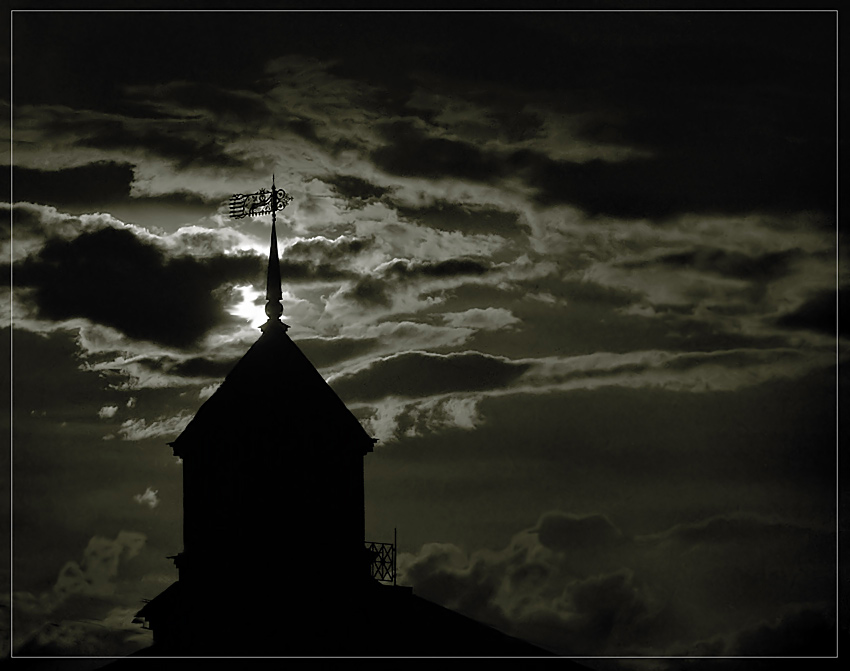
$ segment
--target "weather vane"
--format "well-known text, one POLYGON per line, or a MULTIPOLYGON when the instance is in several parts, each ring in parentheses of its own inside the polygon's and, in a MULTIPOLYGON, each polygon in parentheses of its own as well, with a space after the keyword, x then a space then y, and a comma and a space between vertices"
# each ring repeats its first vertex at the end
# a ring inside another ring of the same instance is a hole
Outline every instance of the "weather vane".
POLYGON ((282 295, 276 229, 276 212, 283 210, 293 199, 282 189, 276 189, 273 176, 271 192, 261 188, 258 192, 246 195, 242 194, 233 195, 229 202, 230 219, 236 219, 252 216, 257 216, 272 213, 271 239, 267 277, 266 297, 267 301, 265 311, 269 320, 262 328, 264 329, 271 324, 277 324, 285 330, 289 328, 286 324, 282 324, 280 320, 283 310, 281 303, 282 295))
POLYGON ((251 216, 257 216, 271 213, 274 217, 277 211, 281 211, 292 201, 292 197, 282 189, 276 189, 274 185, 274 175, 271 192, 262 187, 258 192, 247 194, 234 194, 229 201, 229 215, 232 220, 251 216))

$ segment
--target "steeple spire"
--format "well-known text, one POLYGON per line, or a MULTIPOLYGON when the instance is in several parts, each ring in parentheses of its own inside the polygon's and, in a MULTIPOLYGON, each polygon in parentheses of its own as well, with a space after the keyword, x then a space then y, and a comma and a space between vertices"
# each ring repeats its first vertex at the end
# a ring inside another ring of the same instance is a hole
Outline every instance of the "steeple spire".
POLYGON ((265 310, 268 320, 260 329, 264 330, 267 326, 276 324, 286 330, 290 328, 279 320, 283 312, 281 302, 282 298, 280 268, 277 243, 276 224, 276 212, 283 209, 292 201, 292 197, 282 189, 276 189, 273 175, 271 194, 263 187, 257 192, 249 194, 234 194, 229 201, 229 214, 231 219, 239 219, 244 217, 257 216, 272 213, 271 239, 267 274, 266 305, 265 310))
POLYGON ((268 320, 263 328, 276 321, 283 326, 284 330, 288 329, 288 326, 279 321, 283 311, 281 303, 282 298, 280 268, 277 242, 276 225, 276 212, 278 208, 278 196, 275 186, 273 174, 273 179, 271 195, 271 205, 272 223, 270 249, 267 274, 266 304, 265 309, 268 320))

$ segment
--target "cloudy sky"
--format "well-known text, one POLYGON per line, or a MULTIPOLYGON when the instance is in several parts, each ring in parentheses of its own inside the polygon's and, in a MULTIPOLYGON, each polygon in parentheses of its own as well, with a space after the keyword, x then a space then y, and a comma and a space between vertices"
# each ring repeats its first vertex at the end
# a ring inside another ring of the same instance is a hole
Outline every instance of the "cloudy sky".
MULTIPOLYGON (((2 166, 13 191, 3 208, 3 267, 13 278, 5 297, 3 339, 13 344, 12 419, 14 636, 4 644, 23 654, 124 654, 148 643, 147 633, 130 622, 135 611, 177 577, 169 556, 181 550, 181 468, 168 446, 260 332, 270 217, 229 220, 226 199, 276 183, 295 198, 278 219, 286 322, 291 336, 380 443, 366 459, 367 539, 387 542, 398 527, 401 580, 421 595, 564 654, 621 656, 832 654, 836 619, 836 358, 848 349, 844 332, 836 333, 837 288, 847 285, 836 230, 836 14, 832 12, 680 13, 197 13, 14 13, 12 25, 12 165, 2 166)), ((234 451, 234 466, 262 467, 234 451)))

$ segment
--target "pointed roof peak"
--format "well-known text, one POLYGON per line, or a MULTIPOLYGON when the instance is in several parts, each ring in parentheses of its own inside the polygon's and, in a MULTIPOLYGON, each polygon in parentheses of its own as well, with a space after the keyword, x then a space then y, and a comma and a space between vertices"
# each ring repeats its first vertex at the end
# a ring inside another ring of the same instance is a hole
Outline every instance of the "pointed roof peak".
POLYGON ((333 453, 349 450, 371 452, 375 442, 306 356, 291 339, 279 321, 270 320, 263 328, 263 333, 227 375, 215 393, 202 404, 195 416, 171 444, 176 456, 182 456, 199 449, 217 449, 215 445, 226 446, 232 441, 243 441, 247 445, 262 445, 269 439, 282 447, 310 450, 315 446, 324 446, 333 453), (286 419, 285 430, 280 425, 282 417, 286 419))

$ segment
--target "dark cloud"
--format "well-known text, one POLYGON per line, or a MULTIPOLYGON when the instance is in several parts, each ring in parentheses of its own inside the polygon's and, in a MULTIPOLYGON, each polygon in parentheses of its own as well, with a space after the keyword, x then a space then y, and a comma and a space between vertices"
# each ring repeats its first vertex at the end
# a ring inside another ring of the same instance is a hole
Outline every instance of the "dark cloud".
MULTIPOLYGON (((175 14, 166 21, 154 15, 116 16, 16 17, 15 61, 31 63, 35 81, 16 81, 16 99, 23 101, 59 100, 72 105, 81 98, 104 104, 117 96, 122 79, 157 84, 163 81, 198 80, 225 84, 229 89, 262 89, 270 83, 261 76, 263 62, 284 53, 304 54, 333 62, 334 74, 385 84, 389 90, 407 92, 423 77, 454 81, 461 91, 497 85, 519 90, 524 101, 553 91, 582 92, 569 101, 573 111, 637 108, 689 104, 696 93, 713 92, 715 114, 731 91, 741 96, 758 84, 780 96, 790 90, 815 91, 834 69, 834 41, 822 39, 835 25, 830 13, 690 15, 684 13, 522 14, 454 15, 449 22, 443 13, 374 13, 338 15, 309 13, 268 15, 260 22, 252 15, 175 14), (225 50, 203 49, 185 36, 202 36, 212 44, 228 44, 225 50), (91 69, 82 73, 63 65, 79 59, 91 63, 91 69), (149 35, 157 35, 159 47, 155 53, 143 48, 149 35), (98 58, 101 49, 123 55, 117 62, 98 58), (46 67, 37 58, 50 53, 58 66, 46 67), (381 40, 364 42, 363 35, 380 34, 381 40), (234 34, 254 36, 253 40, 233 39, 234 34), (274 39, 283 29, 288 39, 274 39), (76 36, 69 45, 68 32, 76 36)), ((691 116, 678 120, 678 127, 687 124, 699 110, 691 108, 691 116)), ((407 95, 386 111, 399 113, 407 95)), ((761 121, 775 122, 777 112, 761 121)))
MULTIPOLYGON (((679 17, 634 15, 629 17, 575 17, 545 26, 529 18, 518 26, 526 39, 535 39, 534 48, 511 66, 502 65, 500 81, 524 89, 543 79, 549 84, 528 97, 546 108, 577 117, 580 136, 587 142, 641 149, 645 156, 618 162, 595 160, 578 163, 552 159, 543 148, 502 154, 459 141, 431 136, 408 120, 386 126, 385 137, 391 143, 372 154, 379 167, 397 174, 431 177, 458 177, 486 182, 510 175, 523 177, 534 187, 540 204, 573 204, 591 213, 636 218, 665 218, 684 212, 733 213, 759 211, 834 211, 835 41, 822 37, 834 34, 834 17, 807 15, 799 27, 782 18, 679 17), (563 68, 521 67, 533 52, 563 68), (795 49, 778 51, 779 34, 795 43, 795 49), (585 35, 574 32, 576 23, 589 25, 585 35), (617 35, 608 42, 601 37, 606 34, 617 35), (676 26, 667 35, 664 25, 676 26), (756 31, 747 36, 746 24, 756 31)), ((479 61, 477 52, 456 60, 453 79, 462 78, 467 67, 475 66, 469 80, 486 80, 498 60, 488 48, 488 64, 479 61)), ((431 68, 440 69, 442 61, 436 54, 431 68)))
POLYGON ((223 198, 212 196, 208 196, 183 190, 160 194, 153 196, 134 197, 133 201, 140 204, 187 206, 198 207, 220 202, 223 198))
POLYGON ((388 144, 373 151, 371 157, 378 167, 390 173, 408 177, 424 177, 434 179, 441 179, 451 177, 486 182, 498 177, 503 171, 500 161, 472 144, 461 141, 430 137, 411 122, 405 121, 397 121, 383 125, 381 131, 388 144))
POLYGON ((383 266, 382 273, 385 277, 403 278, 426 277, 438 278, 445 277, 452 277, 468 275, 478 276, 487 273, 490 269, 489 265, 482 261, 470 258, 455 258, 436 262, 405 259, 398 259, 389 264, 383 266))
POLYGON ((508 623, 501 609, 492 602, 499 588, 500 576, 494 572, 483 562, 476 562, 471 566, 458 566, 458 562, 466 562, 466 556, 453 546, 432 544, 428 549, 424 548, 420 557, 406 566, 404 570, 405 584, 412 585, 418 595, 457 611, 467 616, 500 628, 504 630, 508 623))
POLYGON ((846 314, 846 307, 841 304, 840 291, 823 291, 804 303, 794 311, 779 318, 776 322, 779 326, 790 329, 805 329, 830 335, 845 336, 847 319, 837 319, 839 310, 842 314, 846 314))
MULTIPOLYGON (((191 357, 184 359, 180 359, 165 355, 158 357, 134 357, 131 363, 150 373, 162 373, 174 376, 197 379, 198 378, 223 379, 241 357, 235 356, 224 359, 214 359, 202 356, 191 357)), ((120 373, 123 366, 116 366, 115 370, 120 373)))
POLYGON ((374 361, 368 367, 335 379, 333 387, 343 398, 353 401, 375 400, 391 396, 414 398, 461 391, 476 391, 501 388, 508 385, 528 369, 528 365, 474 352, 459 353, 443 355, 420 352, 409 352, 374 361))
POLYGON ((327 145, 333 146, 317 134, 318 124, 312 120, 307 118, 293 118, 283 122, 284 127, 303 139, 316 145, 321 147, 327 145))
POLYGON ((67 332, 57 332, 39 335, 23 330, 5 328, 0 333, 7 352, 12 349, 14 355, 11 362, 15 372, 13 389, 15 402, 16 422, 20 427, 35 420, 29 413, 55 409, 46 407, 55 398, 63 398, 65 408, 70 405, 75 413, 84 413, 97 404, 103 384, 95 373, 80 370, 77 356, 78 346, 67 332), (72 395, 66 392, 72 385, 75 391, 72 395))
MULTIPOLYGON (((133 166, 129 164, 101 161, 83 166, 55 171, 46 171, 16 166, 12 171, 14 195, 15 202, 26 202, 48 204, 58 206, 83 204, 96 207, 96 204, 128 199, 130 195, 130 186, 134 178, 133 166)), ((8 183, 9 166, 3 166, 4 180, 8 183)))
MULTIPOLYGON (((509 305, 513 314, 527 326, 525 331, 500 330, 489 332, 479 331, 470 342, 471 348, 511 357, 579 355, 602 351, 618 353, 659 349, 670 351, 705 352, 733 349, 777 349, 789 346, 790 333, 773 329, 773 333, 757 335, 733 331, 720 316, 727 313, 753 314, 754 306, 748 292, 735 304, 707 301, 706 310, 696 315, 696 305, 654 305, 647 315, 619 309, 643 302, 642 294, 624 287, 608 287, 588 280, 579 281, 550 276, 497 285, 470 283, 451 288, 451 295, 443 306, 444 311, 458 311, 481 305, 509 305), (528 328, 533 328, 534 337, 530 340, 528 328)), ((498 271, 500 263, 493 268, 498 271)))
POLYGON ((728 147, 726 155, 660 154, 654 157, 611 162, 596 159, 580 163, 552 159, 537 151, 521 150, 508 154, 493 153, 461 141, 429 137, 422 131, 405 122, 397 122, 384 131, 390 143, 372 152, 372 159, 381 169, 394 174, 438 179, 452 177, 489 183, 503 177, 521 177, 536 190, 535 201, 544 206, 567 204, 580 207, 591 215, 662 219, 689 212, 719 213, 776 212, 812 210, 830 212, 834 207, 834 191, 830 180, 833 170, 829 154, 822 148, 793 152, 793 160, 784 155, 765 158, 763 162, 756 162, 750 153, 740 155, 741 148, 734 144, 728 147), (801 165, 812 166, 803 171, 801 165))
POLYGON ((527 226, 520 223, 518 214, 491 207, 483 207, 459 205, 444 200, 433 205, 419 208, 393 204, 400 215, 404 218, 438 230, 451 231, 460 231, 471 234, 493 234, 508 237, 515 237, 528 232, 527 226))
POLYGON ((280 261, 280 271, 282 280, 293 282, 332 281, 350 279, 356 276, 352 271, 346 270, 329 263, 316 263, 292 261, 284 259, 280 261))
POLYGON ((247 94, 243 91, 231 91, 205 82, 181 81, 147 87, 142 87, 132 92, 140 100, 140 104, 156 100, 156 106, 168 108, 172 106, 192 111, 203 110, 225 120, 231 119, 243 123, 256 123, 269 119, 270 111, 260 96, 247 94))
POLYGON ((358 177, 350 175, 335 175, 330 177, 322 177, 323 181, 329 183, 334 190, 340 195, 350 201, 357 201, 361 203, 373 202, 379 200, 391 190, 388 188, 379 186, 358 177))
POLYGON ((521 142, 543 136, 543 120, 539 114, 523 108, 514 100, 501 99, 495 102, 498 107, 489 111, 487 121, 495 121, 498 125, 499 130, 508 142, 521 142))
POLYGON ((700 248, 694 250, 664 255, 648 261, 629 261, 619 264, 625 268, 642 268, 657 265, 664 265, 676 268, 688 268, 743 280, 762 281, 771 281, 786 276, 791 272, 793 262, 802 258, 805 254, 798 248, 752 256, 739 252, 713 248, 700 248))
MULTIPOLYGON (((541 394, 490 395, 479 402, 475 430, 422 433, 420 437, 405 437, 384 453, 396 469, 415 459, 423 464, 423 473, 393 485, 375 478, 367 489, 376 500, 394 500, 394 508, 422 525, 410 524, 409 547, 437 538, 454 542, 471 537, 479 539, 475 546, 500 547, 505 538, 489 530, 499 528, 505 533, 531 526, 541 510, 551 509, 553 500, 566 510, 603 512, 623 530, 669 528, 684 521, 704 519, 722 511, 740 509, 795 519, 834 520, 835 503, 836 395, 834 370, 824 369, 802 377, 783 379, 730 392, 685 393, 649 387, 634 389, 612 387, 541 394), (755 495, 766 489, 783 492, 774 500, 755 495), (456 472, 460 478, 455 487, 444 482, 456 472), (445 489, 453 497, 442 504, 439 493, 445 489), (436 520, 431 515, 432 506, 444 506, 436 520), (514 527, 505 530, 505 520, 513 520, 514 527), (639 507, 633 503, 651 494, 639 507)), ((386 457, 377 455, 370 468, 377 469, 386 457)))
POLYGON ((591 576, 573 586, 571 593, 573 612, 569 622, 565 621, 562 626, 563 638, 561 645, 576 651, 576 654, 595 654, 592 651, 621 648, 624 652, 635 650, 637 642, 649 633, 657 635, 664 629, 663 613, 654 612, 651 604, 652 594, 630 570, 620 570, 609 574, 591 576))
POLYGON ((741 159, 735 147, 730 147, 728 156, 712 157, 688 155, 635 159, 614 163, 597 160, 580 163, 553 160, 539 153, 523 150, 512 154, 505 162, 505 170, 521 176, 537 190, 536 201, 542 205, 570 204, 581 208, 591 215, 605 215, 629 218, 662 219, 689 212, 738 214, 756 211, 780 213, 807 210, 830 211, 834 208, 834 194, 829 177, 833 173, 828 156, 803 156, 791 165, 771 163, 751 165, 751 159, 741 159), (800 165, 815 166, 808 170, 801 170, 800 165))
POLYGON ((151 641, 139 635, 138 628, 130 626, 111 628, 99 621, 84 621, 65 620, 58 622, 50 622, 33 634, 14 651, 17 657, 124 657, 150 645, 151 641))
MULTIPOLYGON (((680 537, 680 546, 666 542, 676 534, 672 529, 652 536, 626 537, 602 514, 579 515, 552 510, 541 517, 536 526, 514 536, 510 544, 498 551, 465 552, 452 544, 426 544, 417 554, 400 557, 403 584, 411 584, 417 593, 558 652, 573 655, 663 655, 688 653, 784 655, 798 651, 813 654, 830 654, 830 632, 834 641, 834 621, 825 610, 804 605, 806 597, 829 600, 834 548, 810 546, 808 539, 814 530, 749 518, 756 537, 736 533, 734 540, 724 536, 680 537), (788 573, 785 561, 791 555, 801 564, 796 573, 788 573), (716 635, 713 645, 707 645, 708 633, 716 635)), ((738 518, 717 517, 699 520, 692 526, 709 529, 738 518)))
MULTIPOLYGON (((526 17, 488 15, 482 25, 482 16, 455 15, 450 22, 441 13, 406 15, 388 13, 344 14, 285 13, 265 15, 261 21, 248 14, 175 13, 165 20, 158 14, 67 16, 65 21, 29 16, 15 17, 15 62, 31 62, 32 79, 16 78, 16 98, 24 102, 59 102, 73 106, 83 101, 111 110, 120 98, 121 83, 127 80, 154 85, 164 81, 199 80, 215 84, 223 81, 231 89, 246 88, 260 91, 270 83, 263 76, 263 62, 282 53, 307 54, 335 62, 334 71, 348 77, 392 83, 392 90, 412 86, 409 73, 426 62, 430 71, 472 81, 505 82, 529 92, 537 87, 550 88, 566 79, 583 81, 604 70, 587 42, 587 32, 614 35, 613 39, 633 38, 634 31, 622 26, 615 30, 598 23, 585 32, 567 31, 577 44, 554 35, 543 23, 526 17), (560 64, 562 58, 576 64, 575 68, 539 67, 540 63, 560 64), (80 60, 92 64, 84 71, 63 65, 80 60), (504 45, 522 41, 527 43, 523 50, 505 49, 504 45), (227 49, 204 49, 201 44, 227 44, 227 49), (146 47, 151 36, 156 36, 158 47, 155 51, 146 47), (380 34, 380 40, 363 42, 363 35, 380 34), (102 53, 121 54, 113 59, 101 59, 102 53), (469 35, 482 35, 482 39, 469 40, 469 35), (57 64, 50 68, 43 63, 48 60, 57 64), (251 39, 233 37, 251 35, 251 39)), ((670 36, 656 28, 646 42, 670 36)), ((403 107, 404 96, 395 103, 388 111, 403 107)))
POLYGON ((297 343, 299 347, 315 366, 320 369, 363 355, 374 349, 381 341, 377 338, 364 338, 360 339, 347 337, 323 338, 309 338, 299 339, 297 343))
MULTIPOLYGON (((127 152, 161 157, 170 160, 180 169, 192 167, 236 168, 249 165, 225 149, 225 144, 238 137, 239 132, 215 122, 213 118, 200 116, 172 119, 141 119, 115 114, 106 116, 85 110, 75 110, 63 107, 51 107, 33 109, 25 120, 39 130, 43 138, 60 142, 69 142, 78 147, 127 152)), ((249 162, 254 168, 255 162, 253 158, 249 162)))
POLYGON ((146 534, 121 530, 114 540, 101 536, 91 537, 80 561, 70 560, 63 565, 52 588, 38 595, 22 591, 14 594, 15 653, 23 656, 42 655, 125 655, 149 643, 149 636, 132 626, 129 615, 135 599, 124 591, 120 578, 128 577, 126 568, 144 549, 147 539, 146 534))
POLYGON ((835 170, 830 166, 834 152, 835 56, 833 40, 818 39, 833 29, 830 18, 809 14, 797 28, 776 17, 767 18, 762 28, 772 30, 773 40, 791 31, 798 45, 807 44, 806 50, 792 49, 781 55, 775 52, 777 41, 759 50, 741 40, 743 23, 723 21, 723 40, 702 40, 695 48, 684 50, 676 57, 677 64, 663 63, 661 52, 629 65, 635 86, 615 87, 609 91, 623 103, 632 103, 628 121, 620 126, 624 142, 650 148, 659 159, 653 174, 660 178, 678 166, 686 180, 681 185, 693 195, 701 181, 708 197, 717 199, 717 205, 724 210, 754 206, 771 209, 771 194, 777 198, 774 207, 831 209, 834 193, 822 182, 835 170), (726 72, 718 67, 723 61, 738 60, 735 66, 726 72))
POLYGON ((12 212, 14 212, 15 235, 20 239, 30 236, 41 237, 50 234, 50 227, 45 224, 40 208, 21 203, 15 203, 11 209, 0 209, 0 232, 11 240, 12 228, 12 212))
MULTIPOLYGON (((245 16, 195 15, 159 20, 156 15, 134 17, 130 27, 125 16, 66 17, 74 31, 45 17, 17 16, 16 63, 27 63, 29 77, 16 78, 16 101, 60 101, 75 107, 115 109, 125 98, 120 87, 129 82, 152 88, 182 104, 247 118, 262 111, 259 93, 274 83, 260 76, 262 62, 285 52, 300 53, 335 62, 332 73, 377 84, 383 94, 369 104, 406 119, 382 126, 387 145, 374 152, 375 163, 391 173, 444 178, 454 176, 486 182, 520 172, 539 190, 539 202, 576 204, 592 213, 661 217, 684 211, 721 211, 833 209, 835 64, 834 30, 834 18, 826 14, 735 16, 614 15, 522 16, 453 17, 450 25, 440 16, 417 15, 347 16, 345 25, 306 14, 269 16, 260 26, 245 16), (645 149, 652 157, 618 163, 553 161, 543 153, 523 152, 507 157, 484 151, 471 142, 431 136, 410 120, 411 112, 427 117, 427 111, 405 106, 413 89, 423 83, 476 100, 476 90, 499 86, 499 95, 486 101, 491 108, 481 119, 509 129, 511 121, 520 125, 512 134, 522 138, 539 127, 517 101, 578 119, 583 140, 645 149), (233 31, 273 34, 278 21, 286 21, 288 40, 271 40, 271 51, 261 54, 247 45, 226 38, 233 31), (189 47, 180 36, 203 34, 228 43, 227 54, 189 47), (379 30, 382 48, 364 48, 354 34, 379 30), (91 52, 91 41, 122 55, 122 67, 91 52), (160 36, 158 53, 131 46, 147 34, 160 36), (83 73, 62 64, 85 59, 90 69, 83 73), (75 34, 75 50, 57 36, 75 34), (386 44, 399 44, 392 59, 386 59, 386 44), (470 45, 470 32, 487 37, 470 45), (502 44, 523 44, 522 50, 504 49, 502 44)), ((214 141, 172 139, 153 131, 146 141, 179 164, 240 165, 214 141)), ((291 130, 321 143, 312 120, 291 119, 291 130)), ((104 127, 114 147, 138 146, 125 133, 104 127)))
MULTIPOLYGON (((311 48, 318 55, 329 50, 341 56, 353 50, 357 52, 357 58, 347 61, 340 57, 333 70, 347 76, 360 76, 376 82, 391 81, 395 90, 411 89, 430 75, 454 81, 467 93, 479 83, 519 86, 525 95, 561 85, 565 78, 579 74, 579 69, 559 67, 562 62, 570 62, 573 52, 563 40, 553 40, 525 17, 512 17, 489 14, 483 23, 481 15, 456 15, 448 22, 444 14, 438 13, 416 13, 413 24, 386 14, 381 15, 376 23, 363 16, 353 16, 344 36, 325 34, 311 48), (359 30, 380 30, 382 49, 358 49, 351 33, 359 23, 359 30), (504 46, 521 42, 523 46, 521 52, 504 46), (393 59, 386 58, 386 53, 393 53, 393 59), (410 40, 414 34, 424 38, 410 40)), ((403 105, 389 107, 389 111, 401 114, 406 110, 403 105)))
MULTIPOLYGON (((44 213, 35 208, 27 208, 25 202, 53 206, 64 212, 78 214, 97 212, 109 212, 113 217, 129 222, 143 222, 151 229, 167 228, 169 223, 180 224, 209 215, 211 206, 215 207, 222 199, 189 192, 184 190, 153 196, 139 197, 131 195, 131 186, 134 179, 134 167, 130 164, 101 161, 83 166, 58 171, 47 171, 14 167, 15 235, 20 238, 27 231, 49 236, 77 234, 84 226, 79 220, 68 219, 60 224, 54 217, 46 224, 44 213)), ((0 226, 5 229, 7 214, 4 210, 0 226)), ((85 225, 90 228, 95 224, 90 222, 85 225)))
POLYGON ((805 538, 807 543, 811 543, 820 547, 820 551, 828 551, 834 540, 832 534, 808 529, 788 522, 768 519, 750 515, 730 515, 716 517, 692 523, 676 525, 665 531, 659 538, 676 541, 691 546, 702 544, 722 544, 746 542, 761 542, 782 537, 798 537, 805 538))
POLYGON ((15 285, 34 289, 34 301, 42 317, 54 320, 82 317, 116 328, 131 337, 179 347, 188 347, 199 341, 208 330, 233 320, 224 310, 224 297, 215 291, 229 283, 253 281, 262 273, 262 259, 251 254, 219 255, 197 259, 190 257, 169 258, 158 248, 141 240, 127 230, 105 228, 94 232, 84 233, 71 241, 49 240, 36 256, 25 259, 15 267, 15 285))
MULTIPOLYGON (((638 302, 641 298, 641 294, 622 287, 613 287, 604 285, 591 281, 581 281, 559 280, 551 283, 552 287, 546 286, 571 300, 589 303, 596 305, 605 305, 613 307, 623 307, 638 302)), ((530 282, 532 288, 537 288, 530 282)))
POLYGON ((540 543, 545 547, 562 552, 581 547, 594 546, 611 546, 622 539, 622 533, 604 515, 591 515, 583 516, 568 514, 560 512, 548 512, 542 516, 537 525, 532 531, 537 533, 540 543))
POLYGON ((803 608, 740 632, 731 643, 727 654, 738 656, 776 656, 780 657, 831 656, 836 654, 836 624, 834 615, 819 608, 803 608))
POLYGON ((552 160, 540 153, 528 150, 521 150, 510 155, 505 162, 505 169, 521 176, 537 190, 536 201, 543 205, 571 204, 582 208, 592 215, 603 214, 636 218, 668 215, 681 210, 682 204, 676 205, 671 198, 680 192, 669 180, 659 180, 651 174, 653 165, 650 161, 634 161, 612 164, 597 159, 583 163, 574 163, 552 160))
POLYGON ((563 45, 573 51, 566 89, 582 82, 593 90, 593 96, 577 96, 599 122, 583 129, 587 141, 611 140, 650 151, 652 158, 618 164, 540 164, 533 169, 532 182, 541 187, 541 200, 548 202, 573 202, 593 212, 633 216, 663 216, 678 211, 823 210, 834 210, 834 175, 836 64, 835 41, 828 37, 835 29, 835 17, 813 13, 799 15, 800 25, 787 15, 761 13, 739 20, 731 16, 652 16, 622 15, 603 22, 590 17, 548 26, 553 34, 569 35, 563 45), (611 31, 621 34, 621 39, 604 41, 608 48, 601 58, 593 58, 597 39, 611 31), (573 31, 583 23, 593 24, 594 39, 581 41, 573 31), (781 46, 786 40, 796 46, 787 50, 781 46), (629 25, 635 32, 626 36, 629 25))
POLYGON ((345 296, 365 306, 390 306, 393 286, 400 280, 413 281, 417 279, 430 279, 469 276, 480 276, 490 271, 490 266, 485 262, 470 258, 456 258, 436 262, 407 259, 397 259, 378 268, 375 275, 361 277, 345 292, 345 296))
POLYGON ((709 352, 694 352, 684 353, 674 359, 665 362, 664 367, 673 370, 685 370, 704 365, 719 365, 732 370, 762 364, 773 364, 781 362, 806 362, 807 354, 799 350, 780 349, 771 351, 767 349, 751 349, 749 350, 720 350, 709 352))
POLYGON ((339 238, 331 239, 320 237, 299 240, 285 250, 283 255, 286 260, 294 257, 300 259, 319 259, 324 261, 348 259, 373 246, 375 242, 374 238, 364 238, 341 236, 339 238))
POLYGON ((194 357, 182 361, 178 361, 166 366, 162 369, 168 372, 188 377, 206 377, 223 378, 232 368, 239 359, 236 357, 225 360, 216 360, 205 357, 194 357))
POLYGON ((734 370, 785 363, 790 364, 799 363, 804 364, 807 357, 805 353, 795 350, 781 349, 776 351, 764 350, 742 350, 699 352, 687 352, 666 360, 661 365, 651 357, 620 363, 601 363, 597 367, 570 369, 552 375, 551 383, 561 383, 572 380, 616 378, 625 374, 646 374, 650 377, 660 369, 672 371, 679 370, 687 371, 704 366, 719 367, 734 370))
POLYGON ((390 286, 385 280, 371 277, 364 277, 354 283, 352 287, 345 291, 344 296, 351 299, 364 306, 380 306, 387 307, 391 304, 390 293, 390 286))
POLYGON ((124 87, 127 83, 158 85, 164 82, 193 80, 235 89, 256 86, 263 64, 269 57, 269 50, 256 50, 257 43, 280 45, 289 41, 279 39, 280 24, 273 21, 257 21, 255 17, 198 12, 174 13, 166 19, 158 12, 135 12, 113 15, 100 13, 70 14, 61 18, 26 14, 17 16, 14 24, 15 44, 14 63, 27 63, 28 77, 16 77, 16 100, 21 103, 56 103, 91 109, 122 110, 124 87), (243 35, 251 35, 251 39, 233 39, 234 31, 243 35), (204 48, 210 44, 227 45, 227 48, 204 48), (156 39, 157 48, 149 48, 152 37, 156 39), (85 68, 72 65, 82 62, 86 64, 85 68))
POLYGON ((126 127, 117 121, 105 123, 88 137, 76 142, 81 146, 112 150, 137 150, 162 157, 174 161, 178 168, 183 169, 194 167, 234 168, 251 167, 254 161, 246 161, 229 153, 219 139, 212 138, 213 130, 200 125, 196 127, 180 125, 160 127, 146 126, 140 129, 126 127))
MULTIPOLYGON (((774 349, 788 347, 789 341, 785 334, 779 334, 759 336, 731 331, 722 324, 715 321, 694 317, 695 306, 653 305, 655 315, 653 319, 663 331, 652 335, 662 337, 666 348, 675 351, 704 352, 717 352, 736 349, 774 349)), ((730 305, 709 306, 708 312, 720 315, 731 314, 749 314, 753 311, 750 304, 740 306, 730 305)))

